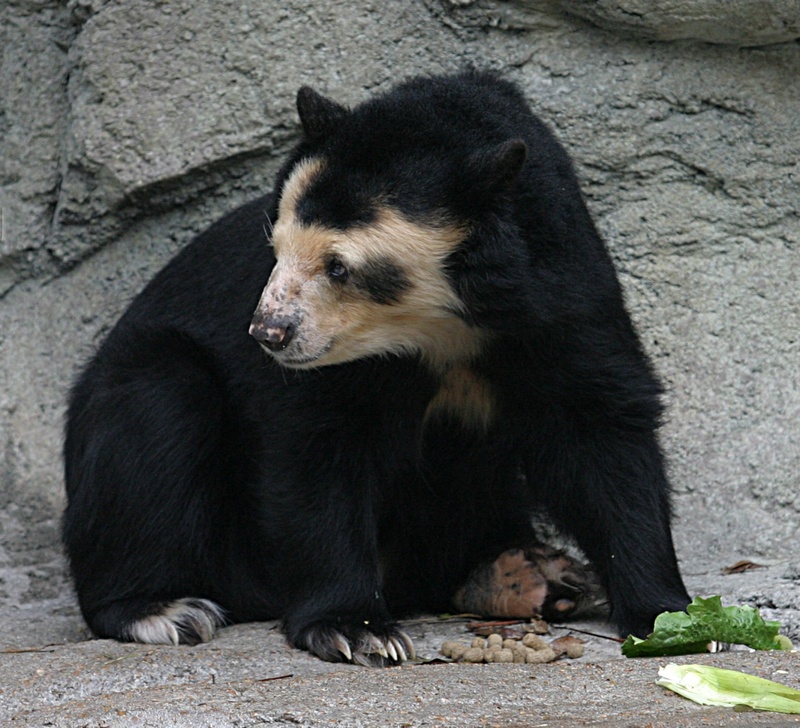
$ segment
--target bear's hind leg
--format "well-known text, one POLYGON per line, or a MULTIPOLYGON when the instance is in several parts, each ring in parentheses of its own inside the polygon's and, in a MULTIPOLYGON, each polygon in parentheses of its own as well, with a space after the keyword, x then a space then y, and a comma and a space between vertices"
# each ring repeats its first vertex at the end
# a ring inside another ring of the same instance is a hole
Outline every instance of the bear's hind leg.
POLYGON ((241 444, 221 380, 205 351, 176 331, 130 335, 121 357, 111 346, 100 352, 72 393, 68 417, 65 460, 68 503, 63 522, 63 536, 81 609, 91 630, 98 636, 152 643, 194 643, 207 640, 225 620, 222 606, 235 610, 229 595, 248 591, 240 581, 248 579, 246 568, 224 568, 231 561, 237 525, 234 517, 245 477, 241 444))
POLYGON ((385 524, 383 544, 387 599, 394 613, 407 614, 453 610, 497 617, 526 618, 543 614, 559 619, 590 612, 605 600, 593 572, 561 552, 540 543, 534 531, 527 484, 518 467, 518 459, 504 432, 467 429, 444 420, 431 422, 427 435, 426 459, 420 473, 403 474, 402 499, 392 505, 390 520, 385 524))

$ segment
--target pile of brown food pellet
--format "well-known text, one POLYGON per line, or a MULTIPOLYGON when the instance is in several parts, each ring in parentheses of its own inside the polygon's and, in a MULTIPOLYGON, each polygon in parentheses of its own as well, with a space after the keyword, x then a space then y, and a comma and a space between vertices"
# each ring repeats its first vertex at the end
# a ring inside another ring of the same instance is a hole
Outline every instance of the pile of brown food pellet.
POLYGON ((475 637, 469 646, 456 641, 445 641, 440 650, 441 654, 455 661, 474 663, 516 663, 539 664, 553 661, 563 655, 573 658, 581 657, 585 651, 583 642, 573 637, 560 638, 549 644, 537 634, 527 633, 520 639, 503 638, 500 634, 494 633, 485 638, 475 637))

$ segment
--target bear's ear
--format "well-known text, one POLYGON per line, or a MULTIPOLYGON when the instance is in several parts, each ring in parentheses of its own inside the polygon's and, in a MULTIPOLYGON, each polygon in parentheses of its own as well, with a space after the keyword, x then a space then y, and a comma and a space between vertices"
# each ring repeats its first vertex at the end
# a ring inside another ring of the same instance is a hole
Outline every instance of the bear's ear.
POLYGON ((308 86, 302 86, 297 93, 297 108, 300 120, 306 137, 313 141, 323 139, 331 133, 337 124, 347 113, 347 109, 343 106, 324 97, 308 86))
POLYGON ((488 191, 497 192, 505 190, 516 180, 520 173, 527 157, 527 145, 520 139, 513 139, 502 143, 489 150, 484 150, 474 155, 471 161, 471 170, 478 180, 480 185, 488 191))

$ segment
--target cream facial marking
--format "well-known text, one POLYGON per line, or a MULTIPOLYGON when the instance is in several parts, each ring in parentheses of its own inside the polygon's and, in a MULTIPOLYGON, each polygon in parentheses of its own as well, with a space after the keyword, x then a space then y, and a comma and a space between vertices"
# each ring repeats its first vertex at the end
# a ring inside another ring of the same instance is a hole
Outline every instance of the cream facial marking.
POLYGON ((298 163, 285 183, 281 193, 278 212, 278 220, 290 218, 294 219, 297 205, 303 194, 320 174, 324 167, 324 162, 322 158, 308 158, 302 160, 298 163))
POLYGON ((429 404, 425 414, 425 421, 441 412, 456 417, 466 424, 485 431, 493 419, 494 399, 489 384, 465 365, 456 365, 443 374, 439 390, 429 404))
POLYGON ((470 359, 480 350, 482 334, 469 326, 457 315, 464 307, 443 272, 446 258, 464 239, 466 232, 460 226, 415 222, 388 206, 378 204, 371 222, 342 230, 298 222, 295 212, 298 202, 325 165, 322 159, 310 159, 299 163, 284 186, 272 240, 277 262, 256 309, 250 332, 285 366, 312 367, 339 363, 377 354, 417 353, 435 370, 444 371, 454 363, 470 359), (278 328, 278 335, 269 340, 268 331, 278 328))

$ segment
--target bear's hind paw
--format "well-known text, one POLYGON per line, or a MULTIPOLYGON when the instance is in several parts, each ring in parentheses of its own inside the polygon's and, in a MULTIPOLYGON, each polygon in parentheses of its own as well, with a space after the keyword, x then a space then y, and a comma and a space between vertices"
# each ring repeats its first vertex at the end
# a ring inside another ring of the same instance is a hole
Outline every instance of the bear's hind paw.
POLYGON ((488 616, 510 618, 529 618, 535 615, 540 615, 551 621, 569 618, 599 610, 605 602, 605 597, 594 575, 589 569, 560 551, 540 544, 526 549, 511 549, 502 553, 495 561, 481 564, 471 573, 466 583, 456 592, 453 602, 458 610, 488 616))
POLYGON ((184 644, 193 645, 210 640, 218 628, 227 623, 223 609, 210 600, 195 598, 183 598, 164 605, 159 611, 135 620, 124 630, 124 637, 129 640, 149 644, 184 644))
POLYGON ((548 588, 548 592, 541 609, 542 616, 549 621, 558 621, 562 619, 573 619, 580 616, 607 613, 608 601, 596 575, 590 568, 571 557, 563 551, 544 544, 538 544, 525 550, 525 557, 546 580, 548 588))

